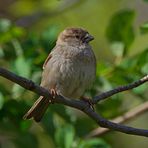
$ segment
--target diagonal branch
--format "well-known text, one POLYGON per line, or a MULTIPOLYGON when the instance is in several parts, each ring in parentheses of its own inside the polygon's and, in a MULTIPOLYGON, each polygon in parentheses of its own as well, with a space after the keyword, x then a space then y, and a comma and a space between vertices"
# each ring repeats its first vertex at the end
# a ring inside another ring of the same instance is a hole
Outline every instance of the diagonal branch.
MULTIPOLYGON (((123 123, 132 119, 133 119, 139 115, 140 115, 145 112, 148 111, 148 100, 147 102, 143 102, 145 103, 139 105, 127 112, 122 115, 117 117, 110 121, 120 124, 123 123)), ((95 136, 100 136, 110 131, 110 129, 106 128, 99 127, 93 130, 88 134, 87 133, 86 138, 97 137, 95 136)))
POLYGON ((9 80, 15 83, 16 83, 21 86, 28 90, 32 91, 38 94, 38 95, 42 95, 46 97, 49 96, 47 97, 52 97, 52 95, 50 93, 40 86, 35 84, 34 82, 23 77, 17 75, 5 69, 0 67, 0 74, 3 78, 4 77, 9 80))
MULTIPOLYGON (((122 125, 115 123, 112 122, 105 119, 91 109, 87 103, 81 100, 75 99, 69 99, 59 95, 59 96, 56 97, 54 101, 56 103, 62 104, 78 109, 85 113, 91 118, 95 121, 102 127, 108 128, 112 130, 114 130, 125 133, 135 135, 143 136, 148 137, 148 130, 144 129, 140 129, 127 126, 122 125)), ((42 87, 36 84, 32 81, 22 77, 18 76, 15 74, 3 68, 0 68, 0 74, 1 76, 6 78, 16 83, 29 90, 38 94, 39 95, 43 96, 47 99, 52 98, 52 96, 49 92, 49 91, 42 87)), ((147 81, 148 81, 148 76, 147 76, 142 79, 138 81, 140 81, 144 79, 144 82, 140 84, 142 84, 147 81)), ((120 92, 122 91, 118 91, 116 93, 120 92)), ((134 88, 133 85, 132 87, 134 88)), ((115 94, 114 92, 113 94, 115 94)), ((137 86, 137 83, 136 84, 137 86)), ((139 86, 139 83, 138 84, 139 86)), ((131 87, 130 88, 131 90, 131 87)))
POLYGON ((139 86, 148 81, 148 75, 144 76, 146 77, 141 78, 141 79, 127 85, 121 86, 118 87, 103 93, 99 95, 94 97, 92 102, 94 103, 92 104, 97 104, 98 102, 114 95, 114 94, 118 94, 117 93, 125 91, 130 90, 139 86))
POLYGON ((90 110, 85 110, 87 111, 84 111, 87 115, 96 121, 101 127, 108 128, 112 130, 118 131, 121 132, 128 134, 137 135, 144 136, 148 137, 148 130, 144 129, 140 129, 127 126, 126 126, 119 124, 109 121, 106 119, 105 119, 99 115, 97 113, 90 110))

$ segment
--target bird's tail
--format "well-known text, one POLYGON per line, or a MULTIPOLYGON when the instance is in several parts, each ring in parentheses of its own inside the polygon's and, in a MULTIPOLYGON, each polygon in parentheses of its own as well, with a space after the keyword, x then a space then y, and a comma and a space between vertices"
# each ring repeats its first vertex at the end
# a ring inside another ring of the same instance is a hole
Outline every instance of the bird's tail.
POLYGON ((41 120, 44 114, 48 107, 49 103, 50 103, 48 99, 47 99, 42 96, 40 96, 30 109, 23 117, 23 119, 27 119, 34 118, 35 121, 38 122, 41 120))

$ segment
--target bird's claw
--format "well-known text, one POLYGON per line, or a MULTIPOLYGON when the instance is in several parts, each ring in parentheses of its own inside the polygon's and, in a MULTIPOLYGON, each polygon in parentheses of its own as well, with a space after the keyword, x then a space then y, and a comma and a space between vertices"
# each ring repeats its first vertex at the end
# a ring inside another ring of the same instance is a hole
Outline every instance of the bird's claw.
POLYGON ((57 94, 56 90, 52 88, 51 90, 50 88, 50 92, 52 96, 52 102, 50 99, 50 103, 54 103, 54 100, 58 94, 57 94))
POLYGON ((85 102, 88 103, 90 108, 94 111, 95 109, 94 110, 94 105, 91 100, 91 99, 84 97, 80 98, 85 102))

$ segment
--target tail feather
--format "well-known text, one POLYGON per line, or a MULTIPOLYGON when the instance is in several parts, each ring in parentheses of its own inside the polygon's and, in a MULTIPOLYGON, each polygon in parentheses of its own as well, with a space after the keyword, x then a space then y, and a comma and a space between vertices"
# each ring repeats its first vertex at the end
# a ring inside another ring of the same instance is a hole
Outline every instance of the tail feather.
POLYGON ((49 100, 44 98, 45 97, 40 96, 42 97, 39 97, 32 107, 30 109, 23 117, 23 119, 27 119, 34 118, 35 121, 38 122, 41 120, 44 114, 47 109, 49 104, 49 100))

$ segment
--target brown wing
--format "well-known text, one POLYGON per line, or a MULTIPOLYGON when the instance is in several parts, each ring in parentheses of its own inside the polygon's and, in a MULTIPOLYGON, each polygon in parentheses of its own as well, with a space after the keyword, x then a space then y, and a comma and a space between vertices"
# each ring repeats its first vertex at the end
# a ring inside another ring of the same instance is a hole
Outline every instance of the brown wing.
POLYGON ((42 68, 44 69, 46 65, 52 56, 53 55, 49 54, 44 63, 42 68))

